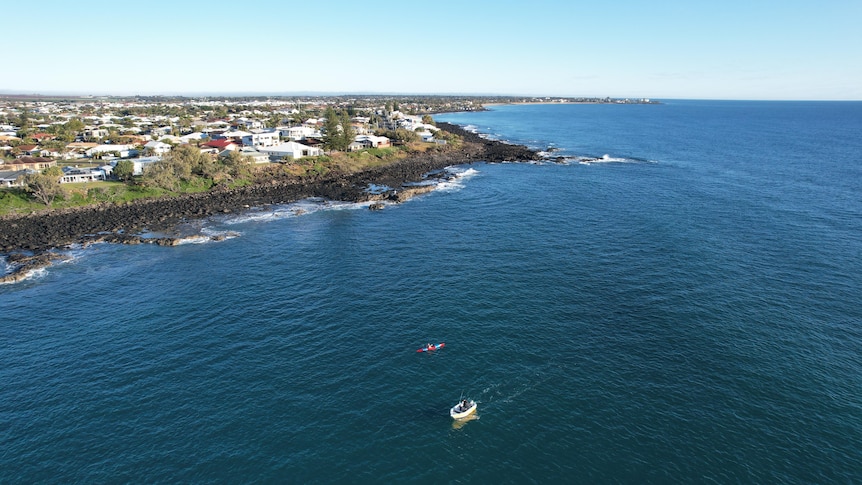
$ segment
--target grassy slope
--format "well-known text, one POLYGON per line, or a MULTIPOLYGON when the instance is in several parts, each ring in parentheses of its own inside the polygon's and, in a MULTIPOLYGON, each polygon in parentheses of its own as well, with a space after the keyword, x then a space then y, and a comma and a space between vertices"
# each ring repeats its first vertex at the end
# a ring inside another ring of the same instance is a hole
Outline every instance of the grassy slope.
MULTIPOLYGON (((197 179, 183 185, 179 192, 170 192, 162 189, 150 188, 113 181, 106 181, 63 184, 63 195, 57 198, 49 208, 42 203, 34 200, 20 188, 0 189, 0 216, 8 214, 20 214, 62 208, 90 205, 101 203, 113 203, 120 204, 136 199, 162 197, 210 190, 214 185, 212 180, 197 179)), ((281 164, 272 164, 258 168, 255 172, 258 176, 265 173, 264 168, 272 170, 273 166, 279 167, 287 174, 299 177, 314 175, 324 175, 329 172, 352 173, 393 163, 415 154, 438 148, 435 144, 416 142, 404 147, 396 147, 364 150, 359 152, 339 152, 317 157, 308 157, 281 164)), ((256 180, 249 179, 231 180, 227 185, 231 187, 252 184, 256 180)), ((460 143, 451 143, 446 149, 456 149, 460 143)))

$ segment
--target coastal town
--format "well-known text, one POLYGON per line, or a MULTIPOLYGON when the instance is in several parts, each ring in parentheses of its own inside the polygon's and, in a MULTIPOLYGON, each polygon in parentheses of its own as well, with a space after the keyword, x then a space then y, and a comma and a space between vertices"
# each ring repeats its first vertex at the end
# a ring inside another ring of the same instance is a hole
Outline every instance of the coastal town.
POLYGON ((82 97, 54 98, 42 96, 0 96, 0 188, 28 188, 28 174, 47 173, 57 178, 58 184, 74 184, 116 179, 117 164, 139 177, 178 147, 187 146, 218 159, 240 155, 245 162, 255 165, 279 163, 320 156, 333 150, 356 151, 385 148, 415 140, 441 144, 446 143, 445 137, 435 137, 436 129, 430 115, 441 112, 483 110, 485 104, 528 103, 650 103, 646 100, 598 98, 529 98, 420 96, 416 97, 381 96, 172 98, 168 97, 82 97), (339 125, 327 124, 327 113, 336 113, 349 121, 339 125), (334 143, 332 135, 336 131, 351 138, 334 143))
MULTIPOLYGON (((22 187, 26 185, 26 175, 44 171, 52 167, 60 167, 61 172, 55 172, 60 184, 88 182, 111 179, 119 161, 130 161, 135 176, 142 175, 150 165, 157 163, 178 146, 190 146, 209 156, 225 158, 235 151, 251 164, 273 163, 322 155, 335 146, 327 141, 324 113, 328 109, 336 109, 350 115, 348 127, 353 136, 342 148, 348 151, 388 147, 399 141, 379 134, 384 133, 409 133, 411 138, 433 143, 436 130, 428 116, 410 114, 426 112, 432 106, 413 102, 401 107, 396 100, 378 105, 353 99, 312 99, 290 100, 268 99, 143 99, 82 98, 65 100, 0 98, 0 187, 22 187)), ((439 106, 444 109, 474 109, 474 105, 468 102, 452 106, 439 106)))

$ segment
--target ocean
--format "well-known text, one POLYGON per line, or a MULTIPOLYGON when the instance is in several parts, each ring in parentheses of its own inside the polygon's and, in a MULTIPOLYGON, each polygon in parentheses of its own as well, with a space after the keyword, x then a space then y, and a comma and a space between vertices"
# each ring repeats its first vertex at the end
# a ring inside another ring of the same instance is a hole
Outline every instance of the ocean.
POLYGON ((451 168, 458 176, 431 193, 375 212, 363 205, 311 200, 188 223, 190 232, 231 235, 221 242, 205 238, 175 247, 98 244, 66 251, 71 258, 0 289, 0 483, 231 482, 321 483, 411 482, 498 483, 862 483, 862 116, 862 102, 667 101, 654 105, 507 105, 486 111, 435 115, 493 138, 545 150, 559 162, 471 164, 451 168), (448 411, 462 396, 479 402, 474 419, 453 422, 448 411), (436 352, 416 353, 427 342, 447 344, 436 352))

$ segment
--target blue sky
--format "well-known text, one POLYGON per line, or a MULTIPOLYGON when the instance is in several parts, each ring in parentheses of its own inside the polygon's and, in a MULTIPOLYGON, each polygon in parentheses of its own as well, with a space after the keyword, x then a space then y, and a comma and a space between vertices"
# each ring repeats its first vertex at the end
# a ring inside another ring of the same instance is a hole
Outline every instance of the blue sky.
POLYGON ((779 1, 748 0, 647 2, 615 0, 449 1, 263 1, 229 2, 186 0, 137 2, 44 0, 37 3, 9 2, 2 6, 4 50, 0 92, 94 94, 290 93, 294 92, 473 94, 728 99, 862 99, 862 0, 779 1))

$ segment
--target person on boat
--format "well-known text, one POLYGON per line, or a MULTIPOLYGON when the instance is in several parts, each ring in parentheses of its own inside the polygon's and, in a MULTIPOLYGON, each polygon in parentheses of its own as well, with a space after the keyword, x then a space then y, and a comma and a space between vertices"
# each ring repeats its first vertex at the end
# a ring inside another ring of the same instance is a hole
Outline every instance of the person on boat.
POLYGON ((468 402, 465 398, 461 403, 461 410, 464 411, 468 409, 468 402))

